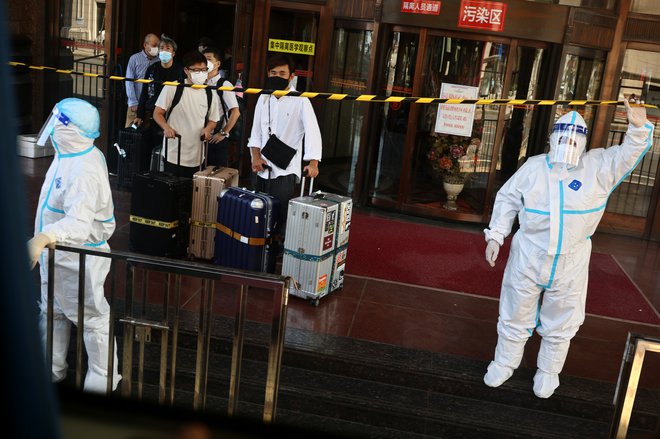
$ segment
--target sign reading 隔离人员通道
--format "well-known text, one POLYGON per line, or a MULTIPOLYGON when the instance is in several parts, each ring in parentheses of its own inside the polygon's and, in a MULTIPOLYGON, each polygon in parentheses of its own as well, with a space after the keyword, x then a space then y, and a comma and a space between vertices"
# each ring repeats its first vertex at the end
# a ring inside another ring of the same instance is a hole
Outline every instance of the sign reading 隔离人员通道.
POLYGON ((460 5, 458 21, 458 27, 478 29, 494 31, 502 31, 504 28, 505 17, 507 5, 506 3, 488 1, 474 0, 462 0, 460 5))
POLYGON ((431 15, 439 15, 440 13, 441 1, 437 0, 402 0, 401 5, 401 12, 418 14, 431 15))
MULTIPOLYGON (((472 127, 474 119, 476 105, 458 104, 439 104, 436 120, 435 128, 435 132, 470 137, 472 132, 472 127)), ((456 84, 443 83, 441 87, 440 98, 447 99, 477 99, 478 95, 478 87, 460 85, 456 84)))

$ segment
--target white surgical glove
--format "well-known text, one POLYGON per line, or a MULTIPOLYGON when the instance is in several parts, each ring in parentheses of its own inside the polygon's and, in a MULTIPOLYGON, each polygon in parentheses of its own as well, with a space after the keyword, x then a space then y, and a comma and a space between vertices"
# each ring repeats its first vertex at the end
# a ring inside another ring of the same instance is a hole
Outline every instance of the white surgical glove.
POLYGON ((50 235, 43 233, 38 233, 27 242, 28 251, 28 255, 30 259, 31 269, 34 268, 42 252, 49 243, 55 242, 50 235))
POLYGON ((486 260, 492 268, 495 266, 495 262, 498 256, 500 245, 494 240, 489 240, 486 247, 485 256, 486 260))
POLYGON ((637 128, 641 127, 648 122, 646 115, 647 112, 645 107, 639 106, 632 107, 630 103, 637 104, 641 104, 645 103, 633 95, 628 99, 624 99, 624 104, 626 108, 628 121, 637 128))

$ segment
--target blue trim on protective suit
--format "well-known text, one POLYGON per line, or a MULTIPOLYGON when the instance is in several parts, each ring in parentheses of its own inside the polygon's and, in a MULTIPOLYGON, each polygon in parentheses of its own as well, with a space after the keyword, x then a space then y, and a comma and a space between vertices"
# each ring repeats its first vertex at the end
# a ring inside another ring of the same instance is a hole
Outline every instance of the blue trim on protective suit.
POLYGON ((635 163, 627 173, 617 182, 608 195, 609 196, 630 174, 634 170, 644 157, 652 145, 652 139, 654 128, 652 124, 647 123, 643 126, 646 127, 650 130, 647 140, 646 138, 647 146, 644 150, 640 155, 635 163))
POLYGON ((533 213, 541 215, 550 215, 550 212, 538 210, 536 209, 525 208, 524 210, 527 212, 533 213))
POLYGON ((96 148, 94 144, 92 146, 85 150, 76 153, 60 154, 60 158, 70 158, 79 156, 84 155, 90 152, 96 148))
MULTIPOLYGON (((48 201, 50 197, 52 190, 53 186, 55 183, 55 178, 52 178, 50 185, 42 206, 41 207, 40 211, 39 232, 43 232, 43 216, 45 208, 48 206, 48 201)), ((59 168, 59 161, 58 164, 55 170, 54 175, 57 175, 57 172, 59 168)), ((54 141, 53 144, 55 145, 54 141)))
POLYGON ((49 205, 46 205, 46 208, 51 211, 55 213, 61 214, 65 214, 64 210, 54 208, 49 205))
POLYGON ((564 204, 564 189, 562 183, 563 182, 559 182, 560 198, 560 206, 559 229, 559 238, 552 266, 550 275, 549 280, 547 285, 539 285, 545 288, 550 288, 553 282, 562 246, 563 237, 564 219, 564 212, 563 208, 564 204))
POLYGON ((87 243, 83 244, 84 246, 95 247, 99 247, 103 245, 108 241, 104 240, 97 243, 87 243))

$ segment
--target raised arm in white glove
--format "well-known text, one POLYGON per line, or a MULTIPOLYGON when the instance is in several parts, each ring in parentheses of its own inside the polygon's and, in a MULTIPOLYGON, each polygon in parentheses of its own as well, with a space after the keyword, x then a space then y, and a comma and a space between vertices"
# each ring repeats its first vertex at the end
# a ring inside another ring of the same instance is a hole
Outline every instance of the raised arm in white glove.
POLYGON ((638 99, 633 95, 628 99, 624 99, 623 101, 626 108, 628 121, 637 128, 641 127, 648 122, 646 114, 647 113, 646 108, 642 106, 638 106, 632 107, 629 103, 638 104, 643 104, 644 102, 638 99))
POLYGON ((485 257, 490 266, 493 267, 495 266, 495 262, 497 258, 499 253, 500 245, 496 241, 492 239, 488 241, 485 253, 485 257))
POLYGON ((48 244, 55 242, 52 237, 45 233, 38 233, 30 239, 27 243, 29 257, 31 266, 29 267, 32 269, 34 268, 42 252, 48 244))

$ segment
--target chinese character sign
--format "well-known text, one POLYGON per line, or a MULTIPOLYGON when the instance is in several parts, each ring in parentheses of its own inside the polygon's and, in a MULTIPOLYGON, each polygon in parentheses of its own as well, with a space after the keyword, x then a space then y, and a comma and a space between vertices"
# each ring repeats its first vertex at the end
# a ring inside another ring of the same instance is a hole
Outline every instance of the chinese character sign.
POLYGON ((402 1, 401 6, 401 12, 418 14, 435 15, 439 15, 440 11, 441 1, 433 0, 415 0, 411 1, 402 1))
POLYGON ((293 53, 307 55, 314 55, 315 51, 315 44, 306 42, 272 39, 268 39, 268 51, 281 52, 293 53))
MULTIPOLYGON (((435 128, 435 132, 469 137, 472 133, 472 127, 474 120, 476 105, 462 104, 439 104, 437 114, 435 128)), ((442 83, 441 87, 440 98, 447 99, 477 99, 478 95, 478 87, 467 86, 447 83, 442 83)))
POLYGON ((458 23, 458 27, 480 29, 494 31, 503 31, 505 16, 507 6, 505 3, 485 1, 467 0, 462 0, 460 6, 458 23))

